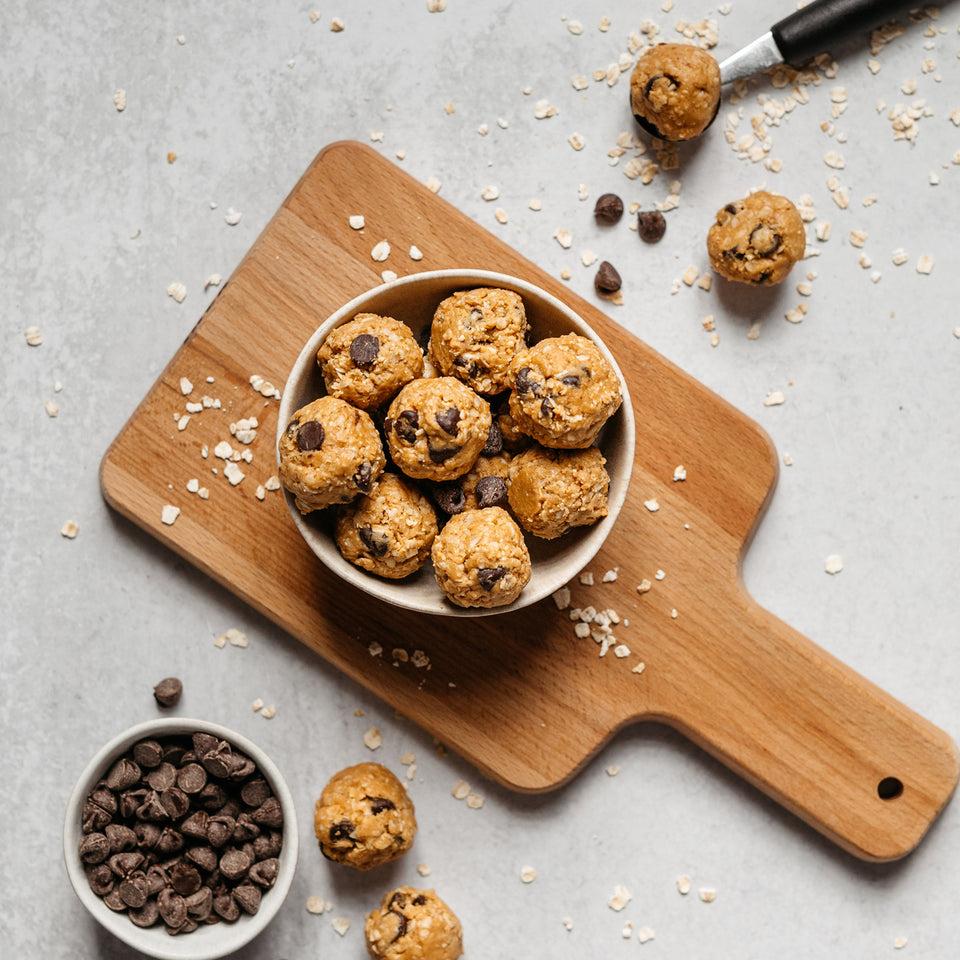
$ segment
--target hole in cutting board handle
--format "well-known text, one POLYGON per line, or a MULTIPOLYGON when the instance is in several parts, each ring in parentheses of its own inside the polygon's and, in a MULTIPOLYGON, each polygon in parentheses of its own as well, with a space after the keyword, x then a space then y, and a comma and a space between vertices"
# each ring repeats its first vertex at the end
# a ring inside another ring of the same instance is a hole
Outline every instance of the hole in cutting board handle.
POLYGON ((884 800, 891 800, 900 796, 903 792, 904 787, 902 782, 898 777, 889 776, 884 778, 877 784, 877 793, 880 798, 884 800))

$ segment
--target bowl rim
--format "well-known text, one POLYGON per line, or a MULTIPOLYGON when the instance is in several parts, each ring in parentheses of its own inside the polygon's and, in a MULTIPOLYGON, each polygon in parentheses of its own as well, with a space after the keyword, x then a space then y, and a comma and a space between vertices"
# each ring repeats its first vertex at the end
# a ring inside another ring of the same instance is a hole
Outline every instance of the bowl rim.
POLYGON ((131 726, 108 741, 91 757, 76 781, 66 805, 63 832, 63 854, 68 877, 78 898, 91 915, 107 930, 129 946, 159 960, 215 960, 243 947, 261 932, 278 912, 292 885, 299 854, 299 833, 293 796, 277 766, 263 750, 247 737, 219 723, 188 717, 169 717, 145 721, 131 726), (83 804, 93 787, 106 773, 110 762, 137 742, 151 735, 181 735, 194 732, 206 732, 228 741, 249 756, 268 780, 282 807, 284 840, 277 879, 264 897, 260 908, 255 915, 244 914, 233 924, 219 923, 179 936, 169 935, 161 923, 148 928, 136 927, 125 914, 112 912, 90 888, 78 852, 83 804))
MULTIPOLYGON (((592 526, 575 548, 576 567, 565 583, 588 564, 601 549, 625 502, 632 475, 635 447, 636 426, 629 389, 621 368, 605 342, 578 312, 554 294, 531 282, 510 274, 473 268, 448 268, 418 272, 376 285, 360 293, 326 317, 307 340, 288 372, 278 411, 275 451, 279 467, 279 441, 295 408, 290 384, 293 379, 301 380, 311 368, 320 345, 332 330, 354 316, 373 298, 400 287, 432 281, 448 280, 458 286, 499 286, 539 299, 564 316, 576 331, 589 338, 598 348, 617 374, 621 386, 622 404, 615 415, 623 418, 623 456, 629 466, 624 483, 612 485, 608 502, 608 515, 592 526)), ((434 606, 425 606, 421 599, 405 597, 399 584, 404 582, 383 579, 348 562, 335 549, 329 557, 320 554, 311 541, 316 532, 299 512, 290 493, 281 488, 290 515, 303 540, 321 563, 334 574, 369 595, 403 609, 436 616, 481 617, 513 612, 541 601, 561 587, 563 583, 545 583, 533 588, 528 584, 515 602, 498 608, 459 607, 445 600, 438 588, 434 606)))

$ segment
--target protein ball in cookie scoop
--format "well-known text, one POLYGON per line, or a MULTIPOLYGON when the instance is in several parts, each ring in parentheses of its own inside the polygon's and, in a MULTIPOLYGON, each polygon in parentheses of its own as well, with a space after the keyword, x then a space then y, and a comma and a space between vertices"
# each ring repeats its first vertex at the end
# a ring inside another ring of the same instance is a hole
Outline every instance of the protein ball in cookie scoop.
POLYGON ((481 394, 490 395, 503 391, 508 385, 508 370, 513 357, 525 347, 525 338, 529 328, 522 298, 513 291, 497 288, 478 288, 457 292, 440 303, 435 312, 431 328, 428 356, 443 375, 456 377, 481 394))
POLYGON ((278 472, 282 485, 294 495, 297 507, 303 515, 337 503, 347 503, 359 494, 368 492, 385 467, 386 461, 377 429, 368 414, 337 398, 325 395, 295 412, 279 441, 280 462, 278 472))
POLYGON ((315 804, 314 817, 315 832, 321 852, 327 859, 363 870, 367 870, 395 859, 406 853, 412 845, 417 829, 414 807, 403 785, 389 769, 377 763, 367 762, 342 769, 329 780, 315 804))
POLYGON ((334 329, 326 338, 317 353, 317 361, 322 373, 328 393, 365 410, 371 410, 388 402, 406 383, 423 375, 423 353, 409 327, 393 318, 364 313, 334 329))
POLYGON ((515 458, 511 465, 509 493, 509 505, 521 526, 533 535, 545 539, 555 539, 574 527, 590 525, 608 514, 607 500, 609 481, 603 456, 596 447, 580 450, 552 450, 534 446, 515 458))
POLYGON ((510 413, 517 428, 544 446, 556 448, 586 448, 593 443, 607 419, 621 406, 622 398, 618 376, 612 366, 592 341, 577 334, 566 335, 542 340, 516 357, 511 367, 512 389, 509 400, 510 413))
POLYGON ((806 239, 803 222, 794 204, 786 197, 759 190, 740 200, 727 204, 717 212, 715 222, 708 230, 707 247, 712 269, 727 279, 754 285, 773 285, 782 281, 805 252, 806 239))
POLYGON ((461 923, 444 901, 439 898, 433 890, 420 890, 405 885, 387 892, 383 897, 380 906, 367 916, 364 930, 368 953, 373 960, 457 960, 463 952, 461 923))
POLYGON ((698 136, 709 126, 718 111, 721 93, 721 80, 719 66, 715 58, 698 47, 679 43, 662 43, 651 48, 639 58, 632 72, 630 84, 632 112, 640 126, 657 139, 671 141, 682 141, 698 136))
POLYGON ((457 606, 492 608, 512 603, 529 581, 531 573, 530 556, 519 527, 502 507, 494 507, 463 512, 450 518, 436 538, 431 553, 437 583, 446 597, 457 606))
POLYGON ((434 379, 419 379, 407 384, 391 403, 383 426, 393 462, 405 475, 415 478, 441 481, 454 479, 468 471, 487 442, 492 420, 489 404, 469 387, 452 377, 442 377, 434 379))
POLYGON ((419 569, 427 559, 438 528, 435 512, 427 497, 411 483, 394 474, 384 473, 367 496, 359 498, 339 509, 335 532, 336 543, 345 559, 367 571, 389 579, 404 578, 419 569))

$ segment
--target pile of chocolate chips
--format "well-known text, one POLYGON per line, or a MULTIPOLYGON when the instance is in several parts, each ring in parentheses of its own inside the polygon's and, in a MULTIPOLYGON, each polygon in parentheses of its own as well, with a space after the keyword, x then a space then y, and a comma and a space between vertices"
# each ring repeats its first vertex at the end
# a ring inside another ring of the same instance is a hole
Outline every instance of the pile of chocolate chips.
POLYGON ((142 740, 115 762, 86 799, 82 814, 82 837, 78 848, 90 887, 112 911, 126 912, 133 923, 144 928, 162 922, 171 934, 192 932, 201 924, 236 921, 242 913, 256 914, 264 891, 272 887, 278 875, 283 823, 281 804, 253 761, 216 736, 200 732, 191 735, 142 740))

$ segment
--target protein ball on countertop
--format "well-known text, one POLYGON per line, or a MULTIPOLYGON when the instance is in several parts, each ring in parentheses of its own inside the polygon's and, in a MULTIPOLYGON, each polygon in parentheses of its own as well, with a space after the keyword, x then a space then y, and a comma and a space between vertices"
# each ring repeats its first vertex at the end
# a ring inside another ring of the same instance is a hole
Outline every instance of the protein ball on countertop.
POLYGON ((782 281, 805 252, 806 240, 803 222, 794 204, 785 197, 764 191, 757 191, 740 200, 727 204, 717 212, 715 222, 708 230, 707 247, 711 265, 715 272, 727 279, 754 285, 773 285, 782 281))
POLYGON ((427 497, 411 483, 392 473, 384 473, 369 494, 339 508, 334 537, 344 558, 363 569, 389 579, 400 579, 413 573, 421 567, 427 559, 438 528, 435 513, 427 497))
POLYGON ((283 486, 295 496, 296 504, 302 515, 333 504, 348 502, 359 494, 368 492, 385 467, 386 460, 376 427, 368 414, 335 397, 324 396, 306 405, 294 414, 279 441, 280 462, 277 474, 283 486))
POLYGON ((432 890, 420 890, 405 885, 387 892, 383 897, 380 906, 367 916, 365 924, 365 936, 368 953, 373 960, 456 960, 463 954, 462 927, 456 915, 432 890))
POLYGON ((526 346, 525 338, 529 328, 522 299, 513 291, 497 288, 478 288, 458 292, 442 301, 436 310, 432 321, 428 355, 443 375, 456 377, 481 394, 490 395, 502 392, 508 385, 508 370, 513 357, 526 346))
POLYGON ((412 332, 405 324, 390 317, 364 313, 332 330, 318 350, 317 358, 328 393, 365 410, 370 410, 388 402, 406 383, 423 375, 423 353, 412 332))
POLYGON ((615 370, 592 341, 577 334, 566 335, 542 340, 516 358, 510 368, 513 379, 509 408, 516 427, 545 446, 557 448, 586 448, 593 443, 605 422, 621 406, 622 398, 619 380, 615 370))
POLYGON ((630 83, 632 111, 640 126, 653 136, 666 141, 682 141, 698 136, 708 127, 715 117, 720 104, 721 82, 719 66, 715 58, 701 48, 681 43, 663 43, 650 48, 638 60, 633 70, 630 83))
POLYGON ((395 859, 406 853, 412 845, 417 829, 413 803, 403 785, 393 773, 381 764, 366 762, 343 769, 330 778, 315 804, 314 827, 321 852, 327 859, 363 870, 367 870, 395 859))
POLYGON ((495 506, 487 508, 462 512, 450 518, 434 541, 432 557, 437 583, 447 598, 457 606, 491 608, 512 603, 529 581, 531 573, 530 557, 522 533, 516 523, 504 509, 495 506))

